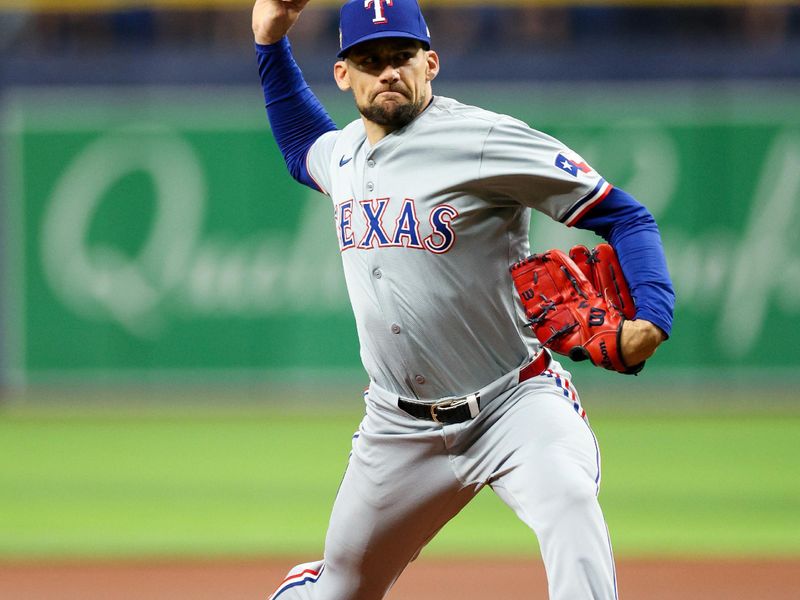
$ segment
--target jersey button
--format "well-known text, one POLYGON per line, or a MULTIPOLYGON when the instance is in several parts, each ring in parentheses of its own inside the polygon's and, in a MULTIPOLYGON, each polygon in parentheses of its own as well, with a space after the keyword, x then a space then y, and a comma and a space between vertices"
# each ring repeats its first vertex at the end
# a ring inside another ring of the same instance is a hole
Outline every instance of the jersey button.
POLYGON ((367 162, 368 167, 372 168, 373 167, 375 166, 375 161, 371 159, 367 162))
POLYGON ((380 269, 376 268, 375 270, 374 268, 373 274, 375 278, 380 279, 382 276, 382 272, 380 269))
POLYGON ((367 190, 372 191, 374 188, 374 184, 371 182, 367 182, 366 186, 367 190))
POLYGON ((417 383, 421 385, 425 383, 426 381, 425 377, 421 375, 416 375, 415 380, 417 383))
POLYGON ((393 324, 392 323, 391 328, 392 333, 397 334, 399 334, 401 330, 400 326, 397 324, 393 324))

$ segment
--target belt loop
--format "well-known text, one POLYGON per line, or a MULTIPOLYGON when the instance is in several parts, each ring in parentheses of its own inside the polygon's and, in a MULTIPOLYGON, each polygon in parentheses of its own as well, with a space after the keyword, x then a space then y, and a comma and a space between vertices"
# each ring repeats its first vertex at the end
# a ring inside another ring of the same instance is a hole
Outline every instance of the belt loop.
POLYGON ((475 418, 479 414, 480 410, 479 395, 477 394, 471 394, 466 397, 467 403, 470 413, 471 418, 475 418))

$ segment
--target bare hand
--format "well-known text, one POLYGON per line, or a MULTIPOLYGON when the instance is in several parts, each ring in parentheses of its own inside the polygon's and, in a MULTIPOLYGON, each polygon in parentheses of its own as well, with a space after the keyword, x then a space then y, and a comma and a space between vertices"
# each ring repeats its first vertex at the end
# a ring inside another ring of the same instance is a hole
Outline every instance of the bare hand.
POLYGON ((626 320, 623 324, 620 340, 620 349, 626 365, 631 366, 637 365, 651 357, 659 346, 667 337, 657 325, 642 319, 637 320, 626 320))
POLYGON ((298 19, 300 13, 307 4, 309 0, 256 0, 252 14, 252 26, 256 43, 264 45, 277 43, 281 38, 285 36, 298 19))

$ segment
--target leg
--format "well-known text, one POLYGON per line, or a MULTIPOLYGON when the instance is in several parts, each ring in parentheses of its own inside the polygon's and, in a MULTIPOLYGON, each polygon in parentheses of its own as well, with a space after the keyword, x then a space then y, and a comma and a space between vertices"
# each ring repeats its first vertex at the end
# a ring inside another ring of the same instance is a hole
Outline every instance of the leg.
POLYGON ((594 435, 585 420, 564 372, 557 372, 560 379, 545 375, 520 385, 492 416, 485 432, 475 442, 471 452, 479 457, 479 468, 497 494, 537 534, 547 574, 550 600, 616 600, 616 583, 612 553, 605 523, 597 498, 600 479, 600 456, 594 435))
POLYGON ((450 465, 440 428, 396 413, 400 411, 368 403, 368 413, 354 442, 348 467, 335 501, 326 538, 324 561, 296 566, 273 596, 273 600, 380 600, 429 539, 476 494, 480 486, 465 486, 456 478, 450 465))

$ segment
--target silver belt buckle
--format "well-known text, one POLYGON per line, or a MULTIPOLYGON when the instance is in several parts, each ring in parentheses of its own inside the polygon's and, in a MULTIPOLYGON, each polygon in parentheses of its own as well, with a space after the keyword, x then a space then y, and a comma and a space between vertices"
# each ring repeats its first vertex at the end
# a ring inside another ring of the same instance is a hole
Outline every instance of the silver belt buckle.
POLYGON ((471 394, 466 397, 454 400, 443 401, 438 403, 431 404, 430 409, 431 419, 438 424, 443 425, 445 424, 439 421, 436 414, 436 410, 440 408, 452 408, 467 404, 469 408, 471 418, 476 417, 480 410, 479 399, 479 394, 471 394))
POLYGON ((438 419, 436 415, 436 411, 437 407, 442 406, 444 405, 442 404, 431 404, 430 408, 430 412, 432 420, 436 423, 442 425, 442 424, 438 419))

